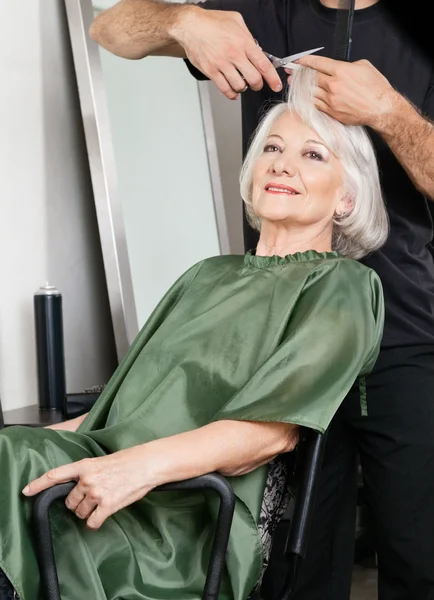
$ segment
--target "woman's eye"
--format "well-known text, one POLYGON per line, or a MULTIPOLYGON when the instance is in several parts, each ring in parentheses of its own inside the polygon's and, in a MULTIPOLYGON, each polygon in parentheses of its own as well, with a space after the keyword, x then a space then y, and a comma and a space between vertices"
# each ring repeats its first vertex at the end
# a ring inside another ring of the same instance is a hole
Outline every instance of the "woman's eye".
POLYGON ((267 144, 264 148, 264 152, 273 152, 280 151, 280 149, 278 146, 271 144, 267 144))
POLYGON ((321 154, 315 151, 309 151, 305 153, 305 155, 314 160, 322 161, 324 160, 321 154))

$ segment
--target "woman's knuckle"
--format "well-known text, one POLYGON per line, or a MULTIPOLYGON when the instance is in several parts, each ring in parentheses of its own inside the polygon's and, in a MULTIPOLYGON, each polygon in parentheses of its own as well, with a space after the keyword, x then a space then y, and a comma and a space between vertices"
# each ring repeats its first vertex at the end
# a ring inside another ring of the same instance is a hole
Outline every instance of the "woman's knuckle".
POLYGON ((98 503, 99 504, 104 504, 106 501, 106 497, 103 492, 103 489, 100 487, 94 487, 92 491, 93 495, 93 497, 98 503))
POLYGON ((46 476, 48 479, 53 481, 56 480, 57 476, 57 469, 54 468, 54 469, 49 470, 46 474, 46 476))
POLYGON ((81 484, 86 488, 90 488, 92 485, 93 481, 93 477, 89 474, 85 474, 81 479, 81 484))

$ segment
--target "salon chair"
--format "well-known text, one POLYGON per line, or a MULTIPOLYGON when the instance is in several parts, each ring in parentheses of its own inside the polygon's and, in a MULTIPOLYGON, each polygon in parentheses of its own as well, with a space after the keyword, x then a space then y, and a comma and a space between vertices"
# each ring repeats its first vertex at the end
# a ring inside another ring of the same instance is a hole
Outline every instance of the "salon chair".
MULTIPOLYGON (((290 600, 298 572, 306 553, 309 524, 311 519, 323 456, 326 436, 305 428, 302 433, 300 442, 296 450, 288 455, 289 472, 296 489, 294 507, 284 551, 287 566, 286 579, 277 600, 290 600)), ((220 496, 220 506, 202 600, 218 600, 219 589, 225 563, 225 558, 235 503, 235 498, 232 488, 226 479, 216 472, 192 479, 163 485, 153 491, 170 491, 208 489, 214 490, 220 496)), ((36 548, 41 576, 41 591, 43 600, 61 600, 53 547, 49 514, 50 507, 53 501, 66 497, 76 483, 71 482, 58 485, 42 492, 36 497, 33 508, 33 516, 36 548)))

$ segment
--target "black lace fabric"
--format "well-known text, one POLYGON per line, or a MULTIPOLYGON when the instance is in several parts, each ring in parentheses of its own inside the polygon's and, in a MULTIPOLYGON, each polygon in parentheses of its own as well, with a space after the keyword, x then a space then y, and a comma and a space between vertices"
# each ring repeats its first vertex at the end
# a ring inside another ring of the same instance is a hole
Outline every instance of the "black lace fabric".
POLYGON ((9 580, 0 568, 0 600, 20 600, 9 580))
POLYGON ((268 464, 268 472, 260 514, 258 525, 258 529, 261 540, 263 552, 263 565, 259 579, 248 600, 260 600, 258 591, 269 562, 271 551, 273 534, 277 526, 283 517, 288 506, 291 496, 291 492, 288 483, 288 467, 287 462, 284 456, 278 456, 268 464))

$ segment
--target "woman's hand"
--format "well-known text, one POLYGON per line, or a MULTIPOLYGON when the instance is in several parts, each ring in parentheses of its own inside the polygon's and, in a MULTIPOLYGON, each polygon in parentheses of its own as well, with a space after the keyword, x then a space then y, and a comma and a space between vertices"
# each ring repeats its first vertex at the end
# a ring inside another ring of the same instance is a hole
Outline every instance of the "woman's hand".
POLYGON ((32 496, 57 484, 77 480, 77 484, 67 497, 64 504, 81 519, 85 519, 88 529, 98 530, 109 516, 142 498, 154 487, 149 481, 142 446, 137 446, 102 457, 86 459, 53 469, 28 484, 22 493, 28 496, 32 496))

